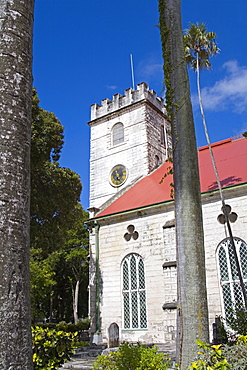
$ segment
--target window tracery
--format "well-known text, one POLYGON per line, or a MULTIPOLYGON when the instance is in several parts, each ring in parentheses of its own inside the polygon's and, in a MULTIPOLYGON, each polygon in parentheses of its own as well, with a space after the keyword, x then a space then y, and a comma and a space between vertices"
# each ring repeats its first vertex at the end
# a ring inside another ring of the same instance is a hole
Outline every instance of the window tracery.
MULTIPOLYGON (((219 245, 217 251, 217 257, 219 269, 221 291, 223 303, 224 312, 226 319, 231 315, 233 310, 237 307, 244 307, 244 300, 240 283, 236 265, 236 261, 234 256, 233 247, 231 243, 230 238, 225 238, 219 245)), ((242 239, 234 237, 234 242, 236 250, 245 287, 247 290, 247 245, 242 239)))
POLYGON ((122 283, 123 305, 123 328, 133 330, 139 329, 143 329, 147 328, 146 296, 145 275, 145 270, 144 263, 142 257, 136 254, 131 254, 126 256, 123 262, 122 267, 122 283))

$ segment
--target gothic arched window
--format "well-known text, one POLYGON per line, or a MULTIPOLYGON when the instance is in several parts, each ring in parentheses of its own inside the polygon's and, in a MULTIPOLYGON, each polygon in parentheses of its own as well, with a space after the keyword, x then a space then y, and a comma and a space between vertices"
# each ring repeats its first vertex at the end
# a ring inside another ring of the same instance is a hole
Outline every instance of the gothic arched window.
POLYGON ((117 123, 113 126, 112 131, 112 145, 114 146, 119 144, 123 142, 124 142, 124 125, 121 123, 117 123))
POLYGON ((122 264, 122 283, 123 305, 123 328, 133 330, 139 329, 143 329, 147 328, 146 296, 145 275, 144 263, 142 257, 136 254, 131 254, 126 256, 122 264))
MULTIPOLYGON (((225 238, 219 245, 217 251, 217 256, 219 269, 221 292, 223 303, 225 317, 228 318, 232 314, 232 310, 236 308, 244 307, 244 300, 239 280, 233 248, 230 238, 225 238)), ((234 242, 241 271, 244 283, 245 289, 247 289, 247 245, 242 239, 234 237, 234 242)))

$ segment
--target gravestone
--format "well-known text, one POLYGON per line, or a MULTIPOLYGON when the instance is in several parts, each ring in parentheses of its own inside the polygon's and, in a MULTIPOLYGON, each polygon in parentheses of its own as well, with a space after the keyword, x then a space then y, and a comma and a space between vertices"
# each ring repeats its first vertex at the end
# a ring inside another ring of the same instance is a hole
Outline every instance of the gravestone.
POLYGON ((119 326, 115 323, 111 323, 108 330, 109 338, 109 348, 119 347, 119 326))

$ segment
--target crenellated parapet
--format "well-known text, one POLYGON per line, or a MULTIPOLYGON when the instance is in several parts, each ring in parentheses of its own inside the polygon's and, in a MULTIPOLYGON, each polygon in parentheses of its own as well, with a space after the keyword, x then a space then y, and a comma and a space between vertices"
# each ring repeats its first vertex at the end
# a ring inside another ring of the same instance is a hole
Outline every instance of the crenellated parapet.
POLYGON ((166 113, 164 102, 163 98, 157 96, 155 90, 149 90, 149 86, 144 82, 137 85, 137 91, 130 88, 124 91, 124 96, 118 93, 114 95, 112 100, 106 99, 102 100, 101 105, 95 104, 91 105, 91 121, 130 105, 138 102, 143 100, 147 100, 152 103, 155 107, 164 113, 166 113))

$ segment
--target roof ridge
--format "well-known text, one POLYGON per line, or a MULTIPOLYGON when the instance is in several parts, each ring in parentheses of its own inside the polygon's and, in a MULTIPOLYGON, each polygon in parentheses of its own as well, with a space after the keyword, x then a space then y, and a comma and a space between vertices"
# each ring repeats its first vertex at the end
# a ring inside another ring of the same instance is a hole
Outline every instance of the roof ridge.
MULTIPOLYGON (((211 146, 212 147, 214 147, 222 145, 232 141, 232 139, 230 138, 216 142, 212 143, 211 146)), ((198 151, 202 151, 207 149, 210 147, 207 145, 201 147, 200 148, 199 146, 198 151)))

